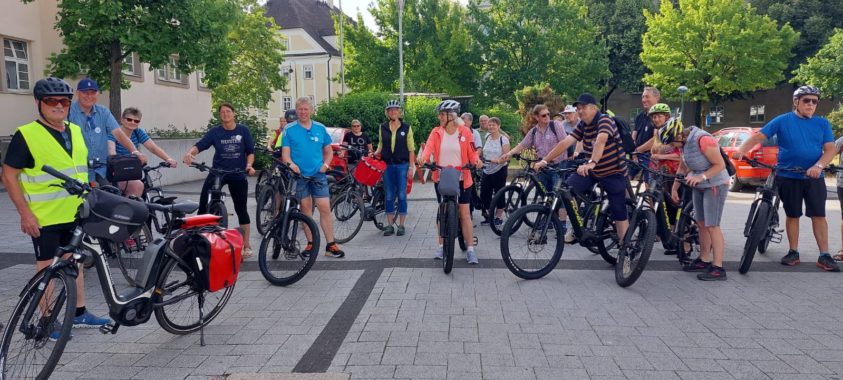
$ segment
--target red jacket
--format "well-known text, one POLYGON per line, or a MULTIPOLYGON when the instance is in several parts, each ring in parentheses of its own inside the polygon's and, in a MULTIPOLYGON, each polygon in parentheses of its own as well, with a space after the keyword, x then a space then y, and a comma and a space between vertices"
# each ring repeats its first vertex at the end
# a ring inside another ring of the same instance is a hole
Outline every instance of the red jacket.
MULTIPOLYGON (((470 128, 463 126, 458 126, 458 132, 460 136, 459 140, 462 166, 465 166, 471 163, 479 165, 480 161, 479 153, 473 143, 473 135, 470 128)), ((445 132, 445 127, 437 126, 431 132, 426 142, 422 155, 422 163, 426 162, 433 153, 434 162, 439 162, 440 147, 442 141, 442 137, 445 132)), ((467 169, 463 169, 463 187, 467 189, 472 185, 471 172, 467 169)), ((439 176, 439 171, 435 171, 432 175, 434 182, 438 182, 439 176)))

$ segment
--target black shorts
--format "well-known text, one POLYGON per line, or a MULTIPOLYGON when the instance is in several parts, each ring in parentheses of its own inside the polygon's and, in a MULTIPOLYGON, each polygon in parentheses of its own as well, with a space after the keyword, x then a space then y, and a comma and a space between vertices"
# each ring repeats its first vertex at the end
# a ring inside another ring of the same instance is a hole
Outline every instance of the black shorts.
POLYGON ((786 216, 790 218, 797 218, 802 216, 803 202, 805 206, 805 215, 808 217, 825 217, 825 205, 827 197, 827 191, 825 181, 823 178, 814 179, 810 178, 806 179, 796 179, 779 176, 776 179, 779 194, 786 216))
POLYGON ((37 261, 50 260, 57 256, 59 247, 69 244, 75 227, 75 223, 71 223, 58 226, 51 226, 40 229, 40 236, 37 238, 32 238, 35 253, 37 261))
MULTIPOLYGON (((461 190, 458 199, 458 204, 469 204, 471 199, 471 193, 470 189, 471 188, 467 189, 463 187, 463 181, 460 181, 459 185, 461 190)), ((434 185, 437 201, 440 204, 442 200, 439 192, 438 185, 437 181, 434 185)))

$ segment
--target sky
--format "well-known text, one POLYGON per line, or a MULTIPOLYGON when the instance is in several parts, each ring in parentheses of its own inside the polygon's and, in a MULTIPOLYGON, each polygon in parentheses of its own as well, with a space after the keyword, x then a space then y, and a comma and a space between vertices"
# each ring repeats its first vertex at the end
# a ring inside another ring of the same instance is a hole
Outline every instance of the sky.
MULTIPOLYGON (((343 11, 353 19, 355 19, 358 12, 358 10, 362 13, 365 25, 371 30, 376 30, 377 26, 368 11, 369 4, 374 2, 374 0, 341 0, 343 11)), ((468 0, 457 0, 464 5, 468 5, 468 0)), ((333 0, 335 5, 339 6, 340 0, 333 0)))

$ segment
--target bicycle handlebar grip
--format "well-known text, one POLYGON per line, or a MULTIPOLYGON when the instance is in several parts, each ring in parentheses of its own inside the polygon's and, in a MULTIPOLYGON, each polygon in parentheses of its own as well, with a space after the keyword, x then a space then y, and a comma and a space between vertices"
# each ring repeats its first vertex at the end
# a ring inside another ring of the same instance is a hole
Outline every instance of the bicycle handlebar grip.
POLYGON ((56 170, 50 166, 48 165, 43 165, 41 169, 49 174, 55 177, 64 180, 62 181, 72 182, 76 181, 76 180, 56 170))

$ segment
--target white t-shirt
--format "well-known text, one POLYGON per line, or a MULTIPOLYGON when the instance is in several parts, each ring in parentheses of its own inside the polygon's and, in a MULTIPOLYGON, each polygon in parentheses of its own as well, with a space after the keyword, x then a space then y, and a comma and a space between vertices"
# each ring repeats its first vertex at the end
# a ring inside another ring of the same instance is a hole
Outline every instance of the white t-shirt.
POLYGON ((438 165, 445 167, 451 166, 456 167, 462 166, 460 145, 459 140, 460 135, 458 129, 454 134, 443 133, 443 136, 440 147, 439 161, 438 165))
MULTIPOLYGON (((503 153, 502 145, 509 145, 509 139, 501 134, 498 138, 492 138, 488 135, 486 141, 483 147, 483 157, 488 160, 498 159, 503 153)), ((494 174, 506 166, 506 164, 497 164, 489 163, 484 165, 483 170, 486 175, 494 174)))

